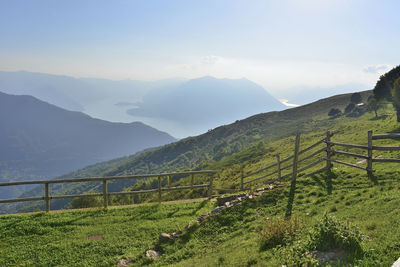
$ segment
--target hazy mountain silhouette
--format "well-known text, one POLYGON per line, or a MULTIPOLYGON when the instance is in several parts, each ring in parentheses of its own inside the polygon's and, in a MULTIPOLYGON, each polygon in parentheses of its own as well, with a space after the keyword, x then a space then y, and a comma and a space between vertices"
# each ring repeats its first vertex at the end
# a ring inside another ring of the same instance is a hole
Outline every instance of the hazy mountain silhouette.
POLYGON ((127 107, 115 106, 120 102, 136 102, 140 101, 145 93, 150 89, 162 87, 174 86, 183 82, 181 79, 170 79, 154 81, 120 80, 118 81, 105 79, 91 78, 76 78, 63 75, 57 75, 22 71, 12 72, 0 71, 0 91, 5 93, 17 95, 30 95, 49 103, 68 110, 77 111, 81 111, 93 117, 116 122, 132 122, 134 119, 126 113, 127 107))
MULTIPOLYGON (((58 175, 98 162, 131 154, 150 147, 154 147, 173 142, 175 139, 166 133, 159 131, 140 122, 126 123, 112 123, 104 120, 94 119, 84 113, 68 111, 39 100, 31 96, 17 96, 0 93, 0 181, 35 178, 52 178, 58 175)), ((16 194, 0 191, 1 198, 16 194)))
POLYGON ((211 128, 245 118, 255 114, 271 111, 280 110, 288 108, 273 97, 262 87, 246 79, 218 79, 208 76, 200 78, 190 80, 176 87, 172 87, 167 89, 152 90, 145 95, 142 103, 128 111, 132 116, 148 117, 166 120, 183 125, 188 128, 195 127, 199 133, 206 131, 211 128))

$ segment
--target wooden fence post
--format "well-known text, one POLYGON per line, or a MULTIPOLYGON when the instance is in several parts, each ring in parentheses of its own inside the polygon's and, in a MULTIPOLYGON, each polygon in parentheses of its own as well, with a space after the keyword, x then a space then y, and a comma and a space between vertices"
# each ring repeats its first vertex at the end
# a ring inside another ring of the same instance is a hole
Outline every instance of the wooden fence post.
POLYGON ((161 196, 162 198, 161 193, 161 176, 158 176, 158 202, 161 203, 161 196))
POLYGON ((326 138, 326 159, 327 157, 326 164, 326 169, 329 170, 332 168, 332 164, 330 160, 331 154, 330 149, 331 151, 331 146, 330 142, 329 144, 331 135, 329 131, 327 131, 326 138))
POLYGON ((372 131, 368 131, 368 151, 367 168, 367 176, 371 178, 373 174, 372 171, 372 131))
POLYGON ((292 182, 293 183, 295 183, 296 182, 297 172, 298 154, 300 142, 300 135, 299 132, 296 136, 295 145, 294 154, 293 165, 292 182))
POLYGON ((277 159, 277 165, 278 179, 280 182, 281 178, 281 174, 280 159, 280 155, 278 154, 276 155, 277 159))
POLYGON ((240 187, 241 191, 243 191, 244 183, 244 171, 242 168, 241 173, 241 180, 240 187))
POLYGON ((171 187, 172 181, 172 177, 170 174, 168 177, 168 187, 171 187))
POLYGON ((49 212, 50 210, 50 204, 49 189, 49 183, 45 183, 45 200, 46 212, 49 212))
POLYGON ((107 181, 105 178, 103 181, 103 201, 104 209, 107 209, 108 205, 108 194, 107 181))
POLYGON ((194 183, 194 174, 191 174, 191 184, 193 187, 194 183))
POLYGON ((208 195, 208 199, 211 199, 212 198, 213 184, 213 176, 212 173, 209 177, 209 182, 208 195))

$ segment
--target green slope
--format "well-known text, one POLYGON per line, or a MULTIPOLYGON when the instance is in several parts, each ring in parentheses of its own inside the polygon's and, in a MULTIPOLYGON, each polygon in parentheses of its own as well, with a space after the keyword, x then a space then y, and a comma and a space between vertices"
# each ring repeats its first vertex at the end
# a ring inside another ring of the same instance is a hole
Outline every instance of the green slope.
MULTIPOLYGON (((113 266, 120 257, 126 257, 132 260, 135 266, 151 265, 158 266, 172 265, 183 266, 280 266, 285 263, 289 266, 299 265, 301 261, 308 261, 301 255, 312 248, 313 244, 310 239, 323 215, 335 216, 342 224, 351 223, 350 233, 355 226, 364 237, 358 244, 362 251, 345 258, 343 264, 363 266, 390 266, 399 256, 400 241, 399 184, 400 167, 394 163, 386 164, 374 163, 376 179, 370 180, 364 171, 335 164, 331 173, 321 174, 311 178, 299 175, 291 213, 298 217, 303 226, 282 245, 265 248, 261 245, 263 239, 260 234, 271 219, 284 216, 287 210, 289 199, 289 188, 287 183, 266 193, 261 197, 244 203, 209 219, 173 243, 159 247, 165 255, 154 261, 146 259, 143 252, 156 246, 158 233, 172 232, 180 229, 193 218, 210 210, 213 204, 206 202, 199 204, 172 204, 159 206, 148 204, 144 206, 106 211, 79 211, 60 213, 0 217, 1 251, 5 252, 0 257, 4 265, 16 264, 27 265, 32 264, 32 257, 44 265, 48 264, 76 266, 84 264, 93 266, 98 265, 113 266), (86 240, 88 234, 105 234, 105 240, 95 242, 86 240), (150 231, 147 236, 143 231, 150 231)), ((306 106, 310 113, 304 112, 302 122, 298 116, 295 125, 286 124, 288 130, 268 129, 276 134, 280 131, 286 134, 281 138, 272 134, 251 143, 239 152, 199 166, 220 170, 216 186, 231 187, 238 183, 242 166, 247 173, 273 162, 277 152, 284 157, 292 154, 294 137, 290 135, 298 130, 302 131, 301 148, 324 137, 325 131, 329 130, 335 133, 333 140, 346 143, 367 144, 367 130, 372 130, 376 133, 400 132, 400 126, 396 121, 393 109, 390 105, 380 112, 381 118, 375 119, 373 114, 367 113, 360 117, 342 117, 335 119, 326 119, 327 111, 336 104, 336 108, 342 100, 342 107, 347 105, 349 96, 339 96, 319 102, 320 112, 312 112, 312 105, 306 106)), ((166 148, 160 148, 133 157, 94 166, 86 170, 96 171, 103 168, 98 174, 107 173, 114 164, 127 167, 132 163, 131 159, 156 155, 166 148)), ((374 156, 381 155, 385 158, 400 158, 400 152, 375 152, 374 156)), ((291 110, 285 111, 288 119, 302 113, 300 108, 295 112, 291 110)), ((373 144, 400 145, 399 141, 377 141, 373 144)), ((359 159, 348 157, 337 157, 353 164, 359 159)), ((165 194, 165 199, 178 196, 165 194)), ((268 131, 260 126, 257 131, 268 131)), ((262 114, 248 119, 253 121, 262 114)))
MULTIPOLYGON (((342 110, 349 104, 351 94, 344 94, 320 100, 307 105, 278 112, 272 112, 255 115, 246 119, 238 121, 232 124, 219 127, 199 136, 187 138, 171 144, 123 158, 91 166, 63 176, 64 177, 112 176, 119 175, 152 173, 182 170, 212 168, 222 162, 233 160, 230 156, 255 146, 294 135, 299 130, 304 133, 308 133, 316 131, 324 131, 337 124, 337 120, 329 120, 328 113, 331 108, 338 108, 342 110)), ((72 194, 90 191, 100 191, 100 184, 89 184, 59 185, 53 186, 52 192, 72 194)), ((110 183, 111 190, 118 191, 131 187, 134 183, 128 180, 110 183)), ((16 210, 35 210, 42 205, 36 204, 32 206, 19 205, 16 210)), ((65 207, 70 201, 54 201, 51 207, 56 208, 65 207)), ((39 195, 43 194, 43 187, 38 188, 24 195, 25 196, 39 195)), ((361 92, 364 102, 372 91, 361 92)), ((260 155, 266 152, 262 150, 260 155)), ((241 157, 240 161, 245 160, 241 157)))
POLYGON ((364 266, 390 266, 399 255, 400 239, 400 214, 398 208, 400 201, 398 177, 400 173, 398 169, 379 170, 378 183, 368 179, 365 173, 346 168, 333 170, 333 176, 319 175, 313 178, 299 178, 293 205, 293 215, 299 217, 304 226, 291 242, 289 241, 284 245, 262 250, 260 233, 269 219, 285 215, 288 201, 289 188, 283 186, 267 192, 262 197, 249 201, 208 219, 173 243, 158 247, 163 253, 162 258, 152 261, 144 256, 146 250, 155 248, 159 234, 163 232, 170 233, 181 229, 190 221, 199 215, 210 211, 213 205, 209 202, 166 204, 146 204, 142 206, 107 210, 90 210, 1 216, 0 221, 0 265, 5 266, 15 265, 24 266, 38 265, 77 266, 114 266, 121 257, 133 260, 133 266, 273 266, 280 266, 285 263, 289 266, 296 266, 307 248, 307 234, 318 221, 327 213, 358 228, 364 237, 360 244, 363 253, 357 257, 347 257, 346 262, 351 265, 364 266), (104 240, 90 241, 87 236, 104 234, 104 240))

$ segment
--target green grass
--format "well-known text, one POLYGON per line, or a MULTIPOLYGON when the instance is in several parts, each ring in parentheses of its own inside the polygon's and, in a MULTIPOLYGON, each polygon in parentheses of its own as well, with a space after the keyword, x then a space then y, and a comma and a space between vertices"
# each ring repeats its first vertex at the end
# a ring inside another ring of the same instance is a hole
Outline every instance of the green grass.
POLYGON ((145 205, 121 209, 70 211, 72 212, 37 213, 28 215, 8 216, 0 216, 0 266, 115 266, 116 262, 123 256, 144 259, 144 251, 153 248, 154 242, 162 232, 172 232, 183 228, 186 224, 197 216, 208 212, 212 205, 209 201, 200 202, 145 205), (88 235, 100 235, 104 235, 104 240, 88 240, 88 235))
MULTIPOLYGON (((334 216, 344 223, 348 222, 359 230, 365 237, 361 244, 363 253, 359 258, 351 257, 347 260, 347 264, 363 266, 390 266, 400 255, 400 212, 398 208, 400 204, 400 197, 399 193, 400 184, 398 179, 400 171, 389 173, 379 177, 378 184, 368 179, 366 174, 341 171, 331 181, 332 190, 327 190, 329 181, 324 174, 317 177, 299 179, 293 205, 293 214, 301 218, 306 223, 305 232, 310 231, 310 226, 319 222, 325 213, 334 216)), ((282 246, 263 250, 263 236, 262 232, 263 226, 268 218, 283 217, 286 212, 288 202, 289 188, 283 187, 269 192, 260 198, 253 201, 249 201, 207 221, 187 239, 179 240, 172 245, 165 246, 166 255, 155 263, 160 266, 170 264, 181 266, 246 266, 250 265, 267 266, 281 266, 283 258, 292 258, 300 255, 284 255, 295 254, 292 249, 295 244, 291 243, 282 246), (188 258, 180 257, 183 249, 188 258)), ((305 242, 304 236, 300 235, 298 242, 305 242)))
MULTIPOLYGON (((164 205, 149 205, 104 211, 98 210, 14 216, 0 217, 0 265, 18 265, 113 266, 122 256, 133 260, 135 266, 151 265, 156 266, 174 265, 180 266, 280 266, 284 263, 294 266, 302 259, 301 254, 311 248, 308 234, 318 228, 318 224, 325 214, 337 218, 339 226, 349 224, 359 230, 364 237, 360 243, 362 252, 348 257, 343 264, 363 266, 390 266, 400 255, 400 193, 400 169, 398 164, 386 163, 374 163, 376 179, 369 179, 364 171, 341 165, 333 164, 332 173, 308 177, 299 175, 295 192, 291 203, 289 183, 268 192, 260 198, 246 202, 207 220, 198 227, 193 228, 173 243, 157 246, 158 235, 162 232, 172 232, 180 229, 195 217, 210 210, 213 203, 180 203, 164 205), (263 246, 263 230, 268 218, 283 218, 288 210, 288 206, 304 227, 298 232, 294 230, 290 238, 273 246, 263 246), (145 250, 155 247, 163 251, 163 257, 153 261, 144 257, 145 250), (87 235, 104 234, 105 241, 87 241, 87 235)), ((389 108, 379 113, 386 115, 377 120, 369 113, 357 118, 342 117, 331 120, 312 112, 310 121, 295 124, 302 130, 301 149, 323 138, 327 129, 335 133, 332 141, 360 144, 367 144, 367 131, 372 130, 376 133, 399 132, 400 126, 395 120, 393 110, 389 108)), ((283 158, 293 153, 294 136, 279 138, 266 137, 249 147, 215 161, 211 160, 200 164, 197 168, 211 168, 219 171, 214 184, 218 187, 233 187, 239 184, 241 171, 250 172, 274 162, 277 152, 283 158)), ((199 196, 189 191, 163 193, 163 199, 172 199, 199 196)), ((375 152, 374 156, 381 155, 385 158, 400 158, 400 152, 375 152)), ((398 140, 374 141, 374 145, 400 145, 398 140)), ((355 164, 359 159, 343 156, 334 158, 355 164)), ((150 201, 157 199, 155 194, 143 200, 150 201)), ((300 164, 300 168, 314 160, 310 159, 300 164)), ((323 162, 309 171, 323 167, 323 162)), ((174 182, 183 184, 184 180, 174 182)))
MULTIPOLYGON (((209 202, 179 203, 159 205, 153 204, 118 209, 73 211, 12 216, 4 216, 0 218, 0 266, 16 265, 113 266, 122 257, 128 258, 134 261, 134 266, 152 265, 159 266, 171 265, 182 266, 281 266, 283 260, 297 257, 303 247, 293 249, 293 240, 305 242, 303 235, 279 246, 262 249, 262 230, 268 218, 283 217, 287 210, 289 195, 289 186, 280 186, 253 200, 247 201, 207 220, 179 238, 172 244, 164 244, 157 247, 158 235, 163 232, 172 232, 182 228, 195 217, 210 210, 213 205, 209 202), (155 248, 163 250, 163 257, 153 261, 144 257, 145 250, 155 248), (103 234, 106 240, 92 241, 87 240, 87 235, 103 234)), ((377 182, 371 181, 363 171, 336 170, 331 177, 323 174, 310 178, 299 178, 293 204, 293 215, 299 217, 304 224, 303 234, 311 229, 311 225, 315 224, 327 213, 358 228, 365 237, 361 243, 363 254, 358 257, 351 257, 346 260, 347 264, 362 266, 390 266, 400 255, 400 194, 399 169, 380 173, 377 182)))

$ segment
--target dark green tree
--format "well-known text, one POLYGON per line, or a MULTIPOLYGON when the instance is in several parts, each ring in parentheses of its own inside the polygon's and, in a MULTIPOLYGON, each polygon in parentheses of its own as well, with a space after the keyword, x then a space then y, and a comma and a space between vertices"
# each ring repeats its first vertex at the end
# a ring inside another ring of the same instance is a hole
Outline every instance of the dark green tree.
POLYGON ((351 113, 356 107, 354 103, 352 102, 350 103, 346 106, 346 107, 344 111, 346 114, 351 113))
POLYGON ((397 116, 397 122, 400 122, 400 78, 398 78, 394 83, 392 89, 391 88, 392 101, 394 106, 396 110, 397 116))
POLYGON ((333 108, 329 111, 328 115, 331 117, 336 117, 341 115, 341 111, 339 109, 333 108))
POLYGON ((362 102, 362 98, 360 93, 353 93, 351 96, 351 100, 350 98, 351 103, 356 104, 358 104, 362 102))
POLYGON ((373 90, 373 92, 375 96, 377 101, 379 101, 385 99, 389 101, 392 101, 392 95, 391 91, 393 87, 394 82, 400 77, 400 65, 399 65, 383 75, 380 78, 377 82, 373 90))
POLYGON ((378 101, 374 95, 372 95, 368 97, 367 104, 367 110, 371 112, 373 111, 375 113, 375 117, 378 118, 378 114, 377 112, 379 108, 381 108, 382 105, 380 101, 378 101))

